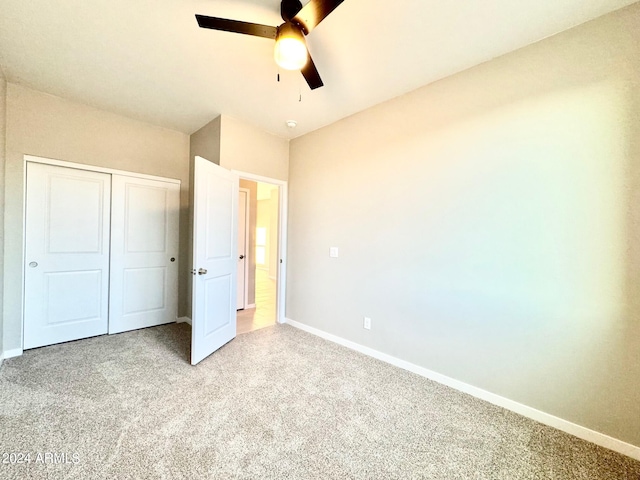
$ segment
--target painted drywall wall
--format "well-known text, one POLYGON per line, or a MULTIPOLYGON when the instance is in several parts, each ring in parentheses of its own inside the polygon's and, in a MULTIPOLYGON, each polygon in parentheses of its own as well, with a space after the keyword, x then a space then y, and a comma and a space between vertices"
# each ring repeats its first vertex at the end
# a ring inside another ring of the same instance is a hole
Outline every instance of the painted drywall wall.
POLYGON ((199 156, 219 165, 220 163, 221 120, 221 117, 219 116, 195 132, 190 135, 190 158, 192 164, 195 156, 199 156))
POLYGON ((269 278, 275 279, 277 274, 278 260, 278 216, 279 212, 278 187, 267 184, 262 184, 266 193, 263 198, 258 197, 258 209, 257 228, 265 228, 267 233, 265 247, 265 262, 259 268, 267 269, 269 278))
POLYGON ((178 179, 182 181, 181 193, 180 242, 180 289, 179 316, 186 306, 186 282, 190 282, 185 246, 190 242, 188 229, 184 228, 188 221, 189 162, 189 137, 182 133, 154 126, 9 83, 7 91, 7 112, 5 230, 4 277, 10 280, 4 283, 4 350, 21 348, 21 287, 22 283, 24 155, 28 154, 67 161, 178 179))
POLYGON ((287 180, 288 176, 289 156, 289 141, 265 132, 251 125, 225 115, 221 115, 221 124, 220 166, 232 170, 236 170, 279 180, 287 180))
POLYGON ((255 304, 255 271, 256 267, 255 250, 255 239, 257 216, 257 184, 258 183, 240 178, 239 187, 249 189, 249 237, 246 255, 249 265, 248 269, 247 282, 248 286, 247 297, 248 304, 255 304))
POLYGON ((380 105, 290 142, 287 317, 405 360, 640 447, 640 63, 640 3, 380 105), (362 329, 364 315, 372 318, 372 331, 362 329), (340 258, 329 258, 330 246, 340 247, 340 258))
MULTIPOLYGON (((5 155, 6 133, 6 100, 7 83, 1 67, 0 69, 0 252, 4 252, 4 225, 3 221, 4 215, 4 187, 5 155)), ((1 365, 4 352, 3 343, 3 321, 4 317, 2 313, 3 299, 2 295, 4 255, 0 255, 0 365, 1 365)))

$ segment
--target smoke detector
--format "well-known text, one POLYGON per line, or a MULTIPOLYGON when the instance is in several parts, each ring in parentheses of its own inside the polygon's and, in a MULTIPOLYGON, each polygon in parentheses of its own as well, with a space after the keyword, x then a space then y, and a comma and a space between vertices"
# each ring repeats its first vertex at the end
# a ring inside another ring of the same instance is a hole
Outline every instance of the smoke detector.
POLYGON ((286 123, 287 127, 291 129, 295 128, 297 126, 297 122, 294 120, 287 120, 286 123))

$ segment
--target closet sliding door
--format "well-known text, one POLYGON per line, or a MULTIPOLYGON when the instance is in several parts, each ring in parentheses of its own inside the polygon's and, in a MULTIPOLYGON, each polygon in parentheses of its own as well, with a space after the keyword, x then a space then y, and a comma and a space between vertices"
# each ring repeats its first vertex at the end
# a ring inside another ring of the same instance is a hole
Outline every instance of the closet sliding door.
POLYGON ((111 175, 107 174, 34 163, 27 163, 25 274, 24 336, 24 348, 28 349, 108 333, 110 184, 111 175))
POLYGON ((179 204, 179 184, 113 174, 112 182, 111 274, 109 334, 175 322, 177 317, 177 307, 179 204))
POLYGON ((174 322, 177 318, 179 213, 179 182, 91 171, 72 167, 27 162, 25 221, 24 350, 109 333, 115 333, 174 322))

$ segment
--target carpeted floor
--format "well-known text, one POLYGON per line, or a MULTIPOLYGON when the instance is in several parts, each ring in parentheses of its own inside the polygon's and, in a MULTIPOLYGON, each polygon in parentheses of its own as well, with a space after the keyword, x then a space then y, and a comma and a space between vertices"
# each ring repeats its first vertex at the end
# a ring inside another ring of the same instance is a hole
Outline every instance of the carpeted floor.
POLYGON ((351 351, 288 326, 275 325, 240 336, 194 368, 188 362, 190 331, 188 324, 175 324, 26 351, 24 356, 4 361, 0 373, 0 453, 30 453, 31 463, 0 463, 0 479, 50 478, 319 479, 598 479, 640 479, 640 463, 399 369, 351 351))

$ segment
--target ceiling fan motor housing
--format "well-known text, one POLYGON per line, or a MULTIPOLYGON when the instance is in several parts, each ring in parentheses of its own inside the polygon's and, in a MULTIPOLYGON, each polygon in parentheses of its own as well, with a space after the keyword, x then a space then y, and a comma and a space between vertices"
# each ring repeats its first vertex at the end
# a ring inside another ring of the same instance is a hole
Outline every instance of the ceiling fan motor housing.
POLYGON ((282 0, 281 5, 281 15, 282 19, 286 22, 290 22, 297 13, 302 9, 302 3, 298 0, 282 0))
POLYGON ((299 70, 312 91, 324 85, 324 84, 312 59, 307 48, 305 38, 311 31, 340 5, 345 0, 310 0, 303 6, 300 0, 281 0, 281 13, 284 23, 278 27, 222 18, 196 14, 196 19, 200 28, 232 32, 275 40, 274 55, 277 64, 284 69, 299 70))
POLYGON ((309 56, 304 36, 299 27, 289 22, 285 22, 277 28, 276 41, 274 52, 274 58, 279 66, 287 70, 300 70, 307 64, 309 56))

